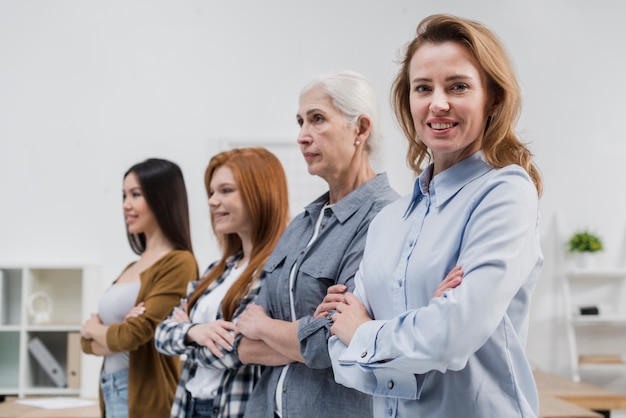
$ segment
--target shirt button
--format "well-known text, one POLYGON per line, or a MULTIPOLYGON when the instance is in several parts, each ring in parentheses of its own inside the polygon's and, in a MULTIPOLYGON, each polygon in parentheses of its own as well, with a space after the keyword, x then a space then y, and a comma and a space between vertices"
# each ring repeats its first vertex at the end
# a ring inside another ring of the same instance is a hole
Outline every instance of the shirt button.
POLYGON ((218 407, 214 407, 213 410, 213 414, 217 414, 219 412, 219 408, 218 407))
POLYGON ((365 351, 361 353, 361 358, 365 358, 367 355, 367 351, 365 351))
POLYGON ((393 389, 394 385, 394 384, 393 380, 390 380, 387 384, 388 389, 391 389, 389 390, 393 389))
POLYGON ((286 386, 283 386, 282 391, 284 393, 286 393, 287 390, 286 386))

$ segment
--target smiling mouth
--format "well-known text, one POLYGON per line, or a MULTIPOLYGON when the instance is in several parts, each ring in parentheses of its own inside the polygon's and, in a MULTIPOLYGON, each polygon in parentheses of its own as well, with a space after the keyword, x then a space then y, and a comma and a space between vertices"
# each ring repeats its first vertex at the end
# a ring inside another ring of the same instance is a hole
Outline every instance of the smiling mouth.
POLYGON ((455 123, 430 123, 429 125, 432 129, 439 130, 443 130, 451 128, 455 126, 455 123))

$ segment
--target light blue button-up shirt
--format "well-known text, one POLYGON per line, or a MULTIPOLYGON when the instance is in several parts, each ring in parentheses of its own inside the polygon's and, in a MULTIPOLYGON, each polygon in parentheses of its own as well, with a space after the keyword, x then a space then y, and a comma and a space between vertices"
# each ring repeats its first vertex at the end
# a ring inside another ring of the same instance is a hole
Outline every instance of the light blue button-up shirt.
POLYGON ((521 167, 513 165, 500 169, 493 169, 485 162, 482 152, 478 152, 431 179, 432 166, 417 179, 413 195, 404 197, 384 208, 370 225, 363 259, 355 280, 355 293, 363 302, 374 319, 360 326, 347 347, 336 337, 332 337, 329 344, 335 379, 340 383, 374 395, 375 417, 464 417, 489 418, 536 417, 539 409, 538 396, 530 365, 525 354, 530 298, 543 263, 539 240, 537 191, 528 175, 521 167), (433 298, 434 292, 447 273, 457 265, 463 266, 464 276, 460 285, 438 298, 433 298))

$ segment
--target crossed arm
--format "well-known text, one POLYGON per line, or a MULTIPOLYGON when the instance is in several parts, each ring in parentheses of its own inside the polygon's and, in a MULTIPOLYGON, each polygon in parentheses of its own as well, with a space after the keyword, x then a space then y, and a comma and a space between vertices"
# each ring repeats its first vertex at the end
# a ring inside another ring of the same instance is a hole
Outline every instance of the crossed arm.
MULTIPOLYGON (((300 343, 297 336, 298 332, 298 320, 293 322, 274 319, 270 317, 262 306, 249 304, 236 325, 236 333, 243 335, 239 341, 237 350, 240 360, 246 364, 261 364, 269 366, 280 366, 295 362, 305 363, 300 351, 300 343)), ((315 311, 314 318, 320 318, 327 317, 333 321, 331 332, 339 337, 344 343, 348 344, 357 328, 363 323, 372 319, 364 306, 357 297, 350 293, 345 285, 338 284, 328 288, 327 294, 315 311)), ((444 292, 457 286, 461 283, 463 273, 460 267, 455 267, 438 286, 433 297, 441 297, 444 292)))
POLYGON ((237 323, 237 333, 242 334, 237 350, 241 361, 245 364, 261 364, 271 366, 280 366, 295 362, 305 362, 300 352, 300 345, 297 337, 298 327, 298 321, 293 322, 274 319, 270 317, 262 306, 249 304, 237 323))
MULTIPOLYGON (((317 308, 314 315, 316 317, 322 317, 326 316, 333 321, 333 325, 331 329, 332 334, 336 335, 344 344, 349 345, 354 334, 359 326, 368 321, 372 320, 367 310, 361 301, 351 292, 347 292, 346 286, 342 285, 334 285, 329 288, 326 296, 322 302, 317 308)), ((441 296, 448 290, 456 287, 461 283, 463 272, 459 265, 449 272, 445 279, 439 284, 433 296, 434 299, 441 296)))

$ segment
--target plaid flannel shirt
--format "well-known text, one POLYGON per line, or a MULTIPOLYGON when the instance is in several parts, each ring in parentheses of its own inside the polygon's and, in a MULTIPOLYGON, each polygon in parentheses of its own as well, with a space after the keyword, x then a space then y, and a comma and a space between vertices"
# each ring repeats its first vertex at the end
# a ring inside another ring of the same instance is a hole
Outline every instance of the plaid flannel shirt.
MULTIPOLYGON (((225 352, 223 358, 218 358, 206 347, 195 344, 187 344, 185 340, 186 334, 194 323, 180 323, 173 321, 171 316, 158 325, 155 334, 155 344, 158 351, 163 354, 171 356, 181 355, 183 360, 183 366, 174 399, 170 415, 171 418, 184 418, 186 414, 187 398, 186 384, 195 374, 198 367, 205 367, 223 370, 221 382, 216 396, 214 400, 214 411, 213 416, 227 418, 243 417, 246 405, 252 391, 262 372, 262 366, 254 365, 245 365, 241 363, 235 351, 225 352)), ((257 279, 242 300, 233 317, 234 323, 249 303, 254 300, 260 289, 262 279, 257 279)), ((223 274, 207 288, 201 298, 209 293, 223 282, 240 256, 232 256, 227 261, 227 266, 223 274)), ((200 281, 189 282, 187 295, 191 295, 200 281)), ((219 309, 217 319, 222 319, 221 309, 219 309)), ((198 304, 197 302, 190 313, 190 318, 198 304)), ((212 269, 213 263, 207 270, 212 269)))

